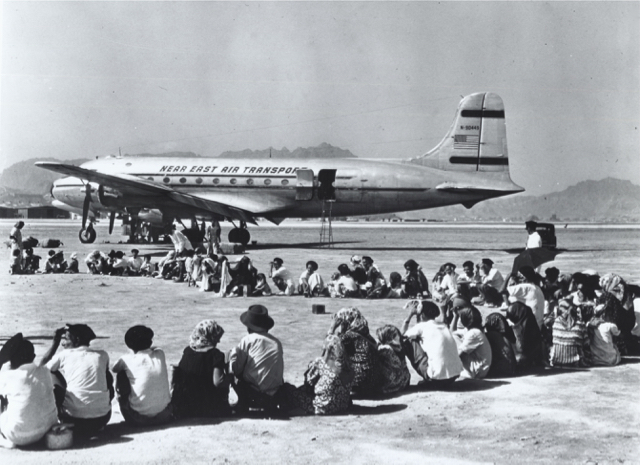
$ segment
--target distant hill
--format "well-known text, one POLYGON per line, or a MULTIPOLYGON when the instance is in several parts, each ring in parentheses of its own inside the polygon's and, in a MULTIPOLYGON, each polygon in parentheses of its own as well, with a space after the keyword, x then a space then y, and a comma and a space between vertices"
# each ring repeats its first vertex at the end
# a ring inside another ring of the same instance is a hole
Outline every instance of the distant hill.
POLYGON ((462 206, 445 207, 399 214, 405 218, 422 218, 442 220, 522 221, 536 216, 541 221, 585 221, 608 222, 640 222, 640 187, 626 180, 607 178, 599 181, 583 181, 560 192, 536 196, 516 195, 482 202, 468 210, 462 206))
POLYGON ((304 148, 297 148, 292 152, 285 147, 280 150, 270 148, 268 149, 254 151, 249 149, 238 152, 232 152, 230 151, 224 152, 219 156, 222 158, 294 158, 298 159, 319 158, 355 158, 356 156, 348 150, 345 150, 326 143, 322 143, 318 147, 304 148))

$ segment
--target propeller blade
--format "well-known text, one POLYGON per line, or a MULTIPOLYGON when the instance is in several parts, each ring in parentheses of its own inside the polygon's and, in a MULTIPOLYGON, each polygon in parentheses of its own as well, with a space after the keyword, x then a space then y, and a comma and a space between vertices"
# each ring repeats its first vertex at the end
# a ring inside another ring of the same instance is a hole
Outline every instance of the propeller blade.
POLYGON ((89 184, 87 182, 85 190, 86 193, 83 205, 82 228, 84 230, 86 226, 87 216, 88 218, 89 209, 91 202, 91 189, 89 184))
POLYGON ((109 224, 109 234, 112 234, 113 229, 114 225, 115 217, 116 217, 116 213, 117 212, 113 211, 110 213, 109 224))

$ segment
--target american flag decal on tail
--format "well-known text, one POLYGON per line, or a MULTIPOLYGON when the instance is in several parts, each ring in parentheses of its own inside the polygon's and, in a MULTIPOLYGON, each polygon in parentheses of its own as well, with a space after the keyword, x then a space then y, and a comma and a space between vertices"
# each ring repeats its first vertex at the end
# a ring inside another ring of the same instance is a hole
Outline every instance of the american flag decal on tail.
POLYGON ((455 134, 454 137, 454 149, 472 149, 477 150, 479 146, 479 135, 463 135, 455 134))

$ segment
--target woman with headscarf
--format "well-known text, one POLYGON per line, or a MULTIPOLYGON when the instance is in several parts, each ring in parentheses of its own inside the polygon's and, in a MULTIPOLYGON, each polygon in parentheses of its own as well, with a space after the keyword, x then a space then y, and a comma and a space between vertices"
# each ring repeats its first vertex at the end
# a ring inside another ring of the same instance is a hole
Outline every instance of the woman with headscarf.
POLYGON ((357 308, 353 307, 340 309, 334 316, 331 327, 328 334, 339 336, 344 347, 354 374, 354 378, 351 389, 353 394, 364 395, 374 394, 378 390, 379 378, 377 344, 370 334, 367 321, 357 308))
POLYGON ((253 290, 250 295, 253 297, 270 296, 273 294, 268 283, 266 277, 263 273, 258 273, 256 277, 256 284, 253 290))
POLYGON ((588 349, 588 339, 585 325, 579 320, 577 308, 569 299, 563 299, 558 304, 557 310, 558 314, 553 325, 553 344, 551 348, 550 359, 550 364, 555 367, 562 366, 574 367, 579 366, 587 366, 591 363, 586 358, 585 345, 588 349))
POLYGON ((405 298, 426 298, 430 297, 428 282, 419 264, 414 259, 409 259, 404 263, 405 275, 402 281, 404 294, 405 298))
POLYGON ((489 314, 486 318, 484 326, 485 334, 490 344, 492 351, 492 363, 487 377, 494 378, 513 376, 516 371, 517 364, 513 347, 516 342, 515 336, 505 317, 498 312, 489 314))
POLYGON ((458 312, 460 321, 465 328, 462 333, 455 333, 458 352, 463 365, 462 378, 480 379, 486 377, 492 364, 492 352, 490 344, 486 336, 482 330, 482 317, 478 309, 472 306, 468 306, 458 312))
POLYGON ((379 342, 378 347, 378 354, 380 377, 380 392, 386 394, 404 390, 409 385, 411 376, 406 361, 406 355, 403 346, 404 337, 398 328, 392 325, 385 325, 376 331, 377 337, 379 342))
POLYGON ((306 268, 299 278, 298 292, 306 297, 322 296, 325 295, 325 291, 326 287, 322 278, 317 272, 318 268, 318 263, 312 260, 306 263, 306 268))
POLYGON ((507 308, 506 317, 512 324, 512 329, 516 339, 514 348, 516 360, 519 368, 531 366, 536 366, 542 364, 542 338, 541 331, 538 325, 531 309, 522 302, 514 302, 507 308))
POLYGON ((631 334, 636 324, 636 320, 633 301, 634 297, 626 283, 619 275, 613 274, 607 274, 600 279, 600 286, 602 290, 602 294, 598 311, 604 321, 615 324, 620 332, 620 336, 613 339, 621 355, 625 355, 637 352, 638 340, 631 334))
POLYGON ((350 389, 353 381, 353 372, 340 337, 335 335, 328 335, 324 342, 322 355, 309 363, 308 368, 304 375, 304 384, 293 391, 291 395, 293 407, 301 409, 306 413, 319 415, 334 414, 347 410, 351 405, 350 389))
POLYGON ((225 331, 213 320, 204 320, 196 325, 190 337, 189 346, 185 348, 179 364, 174 370, 172 382, 173 386, 172 403, 175 416, 179 418, 192 417, 201 417, 222 416, 230 414, 230 409, 228 401, 230 377, 227 373, 224 354, 216 347, 225 331))

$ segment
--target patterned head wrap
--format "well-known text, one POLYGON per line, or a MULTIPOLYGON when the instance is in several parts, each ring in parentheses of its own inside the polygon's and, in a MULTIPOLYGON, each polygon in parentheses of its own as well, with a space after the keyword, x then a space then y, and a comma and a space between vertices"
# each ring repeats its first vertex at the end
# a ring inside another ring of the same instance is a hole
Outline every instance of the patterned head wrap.
POLYGON ((343 334, 348 331, 352 331, 365 336, 369 334, 368 322, 358 309, 354 307, 347 307, 338 311, 333 317, 332 325, 328 334, 331 335, 338 335, 343 334))
POLYGON ((624 295, 626 283, 619 275, 610 273, 600 278, 600 282, 599 282, 601 289, 605 292, 613 295, 618 298, 618 300, 622 301, 624 295))
POLYGON ((575 324, 578 320, 577 309, 575 305, 568 299, 563 299, 558 302, 558 316, 557 320, 561 322, 566 329, 571 329, 575 324))
POLYGON ((224 329, 213 320, 204 320, 196 325, 190 337, 190 341, 189 345, 192 349, 197 350, 209 349, 214 347, 217 345, 224 333, 224 329))
POLYGON ((354 375, 347 355, 343 344, 340 337, 336 335, 328 335, 324 341, 323 350, 323 358, 326 363, 341 380, 344 385, 347 386, 351 384, 354 375))
POLYGON ((402 341, 403 337, 400 331, 396 326, 392 325, 386 325, 382 327, 377 329, 376 334, 380 344, 385 344, 389 346, 393 349, 395 353, 399 354, 403 354, 402 341))

